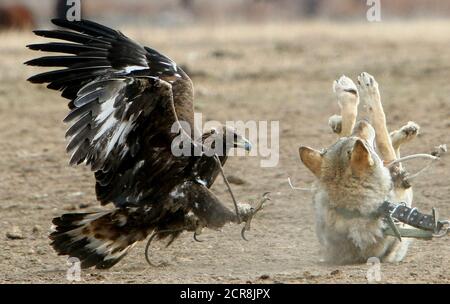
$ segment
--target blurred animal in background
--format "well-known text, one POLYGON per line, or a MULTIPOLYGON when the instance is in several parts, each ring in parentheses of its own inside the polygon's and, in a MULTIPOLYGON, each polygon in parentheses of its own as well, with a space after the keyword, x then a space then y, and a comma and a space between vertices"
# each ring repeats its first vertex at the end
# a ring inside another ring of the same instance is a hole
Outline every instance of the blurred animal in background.
POLYGON ((0 30, 10 29, 14 29, 23 30, 32 28, 35 26, 35 22, 34 17, 30 9, 23 5, 15 4, 17 5, 4 6, 0 6, 0 30))
POLYGON ((160 239, 168 238, 169 245, 184 231, 193 231, 197 236, 203 228, 218 229, 230 222, 239 223, 246 222, 247 230, 253 216, 261 207, 253 208, 248 204, 235 204, 235 211, 230 210, 209 190, 220 173, 231 148, 251 149, 250 143, 233 130, 225 127, 211 130, 195 141, 190 137, 194 129, 193 86, 190 78, 173 60, 151 48, 141 46, 118 31, 87 20, 69 22, 64 19, 54 19, 52 23, 64 29, 34 31, 37 36, 59 39, 60 42, 28 45, 31 50, 68 54, 42 57, 26 62, 30 66, 53 67, 64 67, 58 70, 42 73, 28 78, 31 83, 47 83, 49 89, 62 91, 62 96, 70 100, 69 105, 70 111, 64 121, 72 124, 65 134, 69 141, 66 152, 71 153, 70 165, 86 164, 95 172, 97 198, 102 205, 113 203, 116 208, 102 212, 65 214, 52 220, 56 229, 50 236, 53 248, 60 254, 80 258, 82 267, 109 268, 121 260, 136 243, 145 239, 151 234, 160 239), (174 140, 182 133, 189 138, 188 150, 194 150, 201 146, 204 153, 177 156, 171 151, 174 140), (221 156, 214 153, 218 143, 224 145, 221 156), (173 126, 178 126, 178 133, 173 131, 173 126))

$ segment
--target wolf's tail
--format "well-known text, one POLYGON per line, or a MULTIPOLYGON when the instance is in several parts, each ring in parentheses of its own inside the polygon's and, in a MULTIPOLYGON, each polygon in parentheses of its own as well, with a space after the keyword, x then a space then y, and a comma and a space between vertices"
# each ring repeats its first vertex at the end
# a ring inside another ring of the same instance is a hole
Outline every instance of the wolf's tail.
POLYGON ((110 268, 122 259, 137 242, 143 240, 152 232, 154 227, 150 227, 137 223, 128 209, 116 209, 111 211, 91 213, 79 213, 65 214, 59 217, 53 219, 53 224, 56 225, 56 230, 50 236, 53 248, 57 251, 59 255, 67 255, 78 258, 80 260, 82 268, 95 267, 101 269, 110 268))

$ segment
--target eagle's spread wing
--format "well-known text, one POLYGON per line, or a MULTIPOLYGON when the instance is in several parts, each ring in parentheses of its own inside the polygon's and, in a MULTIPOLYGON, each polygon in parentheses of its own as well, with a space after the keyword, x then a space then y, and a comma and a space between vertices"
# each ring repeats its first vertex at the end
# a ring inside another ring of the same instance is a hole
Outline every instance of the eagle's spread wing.
MULTIPOLYGON (((185 75, 172 60, 152 49, 143 47, 129 39, 119 32, 90 21, 71 22, 57 19, 52 22, 57 25, 72 30, 35 31, 40 36, 68 41, 29 45, 29 49, 72 54, 68 56, 49 56, 31 60, 27 64, 37 66, 61 66, 66 68, 35 75, 28 80, 34 83, 49 83, 48 88, 62 91, 62 96, 70 99, 69 108, 72 109, 64 121, 73 123, 65 135, 69 140, 67 150, 71 155, 70 164, 79 164, 84 162, 95 171, 97 196, 102 204, 113 202, 118 206, 139 204, 151 194, 158 193, 162 195, 173 187, 170 177, 181 173, 189 164, 188 157, 174 157, 171 152, 171 145, 173 138, 178 135, 170 132, 172 125, 177 122, 173 85, 185 75)), ((189 112, 193 109, 179 109, 189 112)))
MULTIPOLYGON (((67 68, 35 75, 28 80, 34 83, 49 83, 48 88, 62 91, 62 96, 72 100, 77 97, 78 91, 87 83, 109 72, 116 72, 127 74, 140 70, 145 75, 163 78, 180 77, 176 63, 166 56, 153 49, 141 46, 124 35, 120 32, 91 21, 85 20, 72 22, 62 19, 55 19, 51 21, 56 25, 71 30, 34 30, 35 35, 66 41, 40 44, 34 44, 27 46, 33 50, 70 54, 62 56, 48 56, 28 61, 27 64, 31 65, 53 67, 65 67, 67 68)), ((72 103, 68 106, 73 107, 72 103)))

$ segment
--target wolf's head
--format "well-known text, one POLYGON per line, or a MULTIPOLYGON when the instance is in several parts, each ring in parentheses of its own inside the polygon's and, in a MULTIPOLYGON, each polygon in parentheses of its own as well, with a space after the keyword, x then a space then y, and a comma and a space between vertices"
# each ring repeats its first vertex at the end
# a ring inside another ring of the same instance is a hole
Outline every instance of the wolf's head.
POLYGON ((372 126, 366 121, 359 121, 355 127, 353 133, 350 137, 342 137, 329 148, 318 151, 308 147, 303 146, 299 148, 300 157, 305 166, 319 179, 320 186, 326 193, 329 199, 329 204, 339 207, 357 208, 367 203, 371 204, 382 201, 388 194, 391 188, 391 180, 389 172, 384 166, 382 161, 375 151, 374 144, 375 132, 372 126))

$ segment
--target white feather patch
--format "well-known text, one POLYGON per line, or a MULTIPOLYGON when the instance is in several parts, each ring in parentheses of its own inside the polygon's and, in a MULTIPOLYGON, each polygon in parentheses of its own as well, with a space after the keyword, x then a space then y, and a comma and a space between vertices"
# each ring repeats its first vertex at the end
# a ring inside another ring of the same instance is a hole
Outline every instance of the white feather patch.
POLYGON ((148 69, 148 66, 140 66, 134 65, 136 66, 128 66, 125 68, 125 72, 127 73, 131 73, 131 72, 139 70, 148 69))
POLYGON ((110 139, 106 148, 106 155, 107 157, 116 145, 123 145, 125 142, 126 137, 133 127, 133 123, 129 121, 125 122, 122 122, 119 126, 114 132, 112 138, 110 139))

